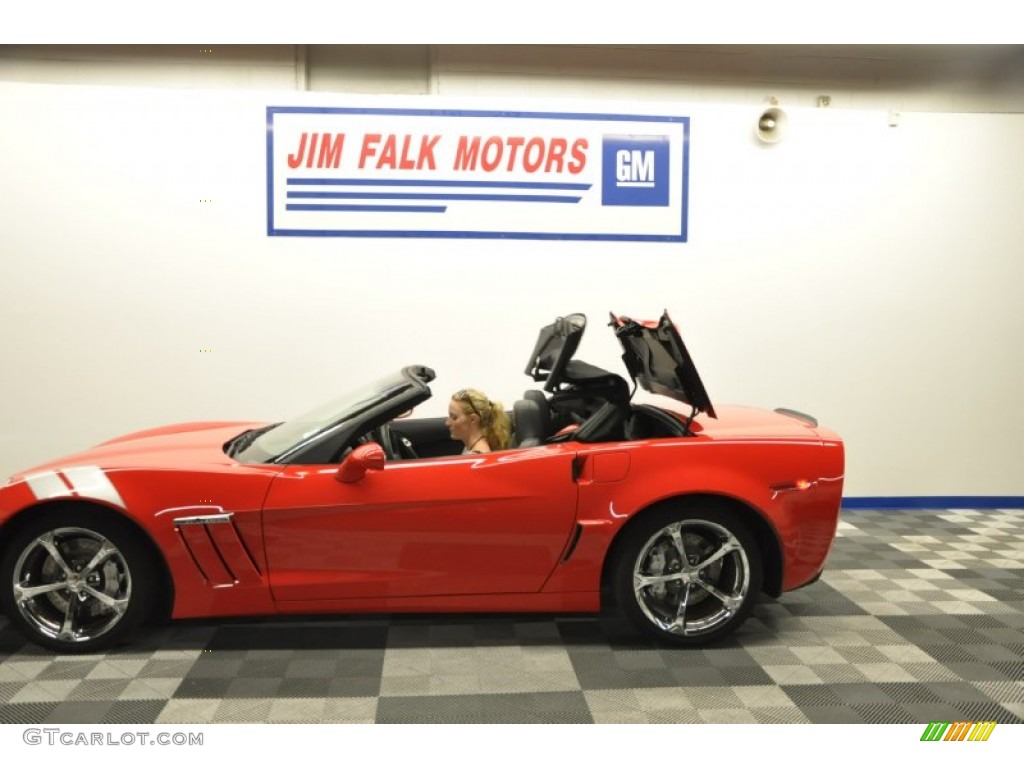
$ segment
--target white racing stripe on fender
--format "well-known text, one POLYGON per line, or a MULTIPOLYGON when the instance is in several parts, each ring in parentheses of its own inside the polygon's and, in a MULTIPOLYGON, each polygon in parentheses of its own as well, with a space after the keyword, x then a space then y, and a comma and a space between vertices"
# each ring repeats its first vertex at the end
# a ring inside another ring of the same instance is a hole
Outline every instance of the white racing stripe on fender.
POLYGON ((124 509, 125 505, 116 489, 101 468, 94 466, 81 466, 83 467, 62 468, 61 472, 70 483, 77 495, 106 501, 124 509))
POLYGON ((24 479, 32 492, 38 500, 70 495, 70 489, 55 471, 48 471, 36 475, 26 476, 24 479))

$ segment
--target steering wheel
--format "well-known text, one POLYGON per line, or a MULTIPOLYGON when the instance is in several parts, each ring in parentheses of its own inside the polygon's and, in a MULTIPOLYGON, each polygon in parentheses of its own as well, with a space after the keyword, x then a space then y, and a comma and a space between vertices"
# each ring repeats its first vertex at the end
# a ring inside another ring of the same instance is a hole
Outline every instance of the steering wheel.
POLYGON ((398 453, 409 459, 419 459, 420 455, 416 453, 416 450, 413 446, 413 441, 400 432, 392 432, 398 445, 398 453))
POLYGON ((406 459, 417 459, 418 456, 408 438, 392 430, 389 424, 383 424, 371 433, 372 439, 381 444, 389 460, 406 459))
POLYGON ((400 432, 389 428, 389 435, 391 442, 392 448, 395 453, 396 457, 406 459, 417 459, 419 457, 414 448, 410 439, 400 432))
POLYGON ((392 443, 392 438, 390 428, 386 423, 368 433, 367 439, 380 444, 384 451, 386 456, 389 461, 397 458, 392 443))

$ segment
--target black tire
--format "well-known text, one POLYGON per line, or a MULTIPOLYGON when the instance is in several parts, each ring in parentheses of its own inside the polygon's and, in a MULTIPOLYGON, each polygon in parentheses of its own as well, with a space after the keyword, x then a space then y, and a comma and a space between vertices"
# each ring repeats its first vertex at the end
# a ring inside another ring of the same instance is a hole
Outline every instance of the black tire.
POLYGON ((0 605, 12 624, 34 643, 62 654, 93 652, 110 648, 129 639, 152 611, 157 596, 156 569, 139 533, 128 523, 111 513, 65 509, 45 513, 30 521, 15 534, 0 557, 0 605))
POLYGON ((707 644, 732 632, 742 624, 752 609, 762 589, 763 577, 762 558, 755 540, 736 512, 723 503, 705 502, 680 503, 647 512, 627 530, 614 567, 612 584, 617 603, 627 619, 644 634, 673 645, 694 647, 707 644))

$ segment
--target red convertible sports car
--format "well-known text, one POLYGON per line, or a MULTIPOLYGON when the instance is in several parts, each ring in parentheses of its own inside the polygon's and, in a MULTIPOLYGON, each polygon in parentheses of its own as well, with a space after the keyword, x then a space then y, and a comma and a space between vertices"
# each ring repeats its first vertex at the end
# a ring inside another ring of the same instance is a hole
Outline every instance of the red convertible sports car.
POLYGON ((684 645, 705 644, 738 628, 762 591, 775 596, 818 579, 835 536, 843 485, 844 451, 840 437, 798 411, 713 406, 668 313, 650 323, 612 315, 610 325, 622 348, 628 379, 574 358, 587 321, 580 313, 566 316, 541 329, 525 372, 535 383, 513 407, 514 447, 486 454, 461 455, 462 443, 452 440, 442 418, 402 417, 431 396, 432 369, 411 365, 291 421, 274 424, 189 423, 130 434, 14 476, 0 487, 0 607, 15 627, 41 646, 61 652, 90 652, 125 641, 146 622, 154 619, 278 614, 440 612, 596 612, 611 605, 657 640, 684 645), (632 402, 637 385, 678 405, 662 407, 632 402))

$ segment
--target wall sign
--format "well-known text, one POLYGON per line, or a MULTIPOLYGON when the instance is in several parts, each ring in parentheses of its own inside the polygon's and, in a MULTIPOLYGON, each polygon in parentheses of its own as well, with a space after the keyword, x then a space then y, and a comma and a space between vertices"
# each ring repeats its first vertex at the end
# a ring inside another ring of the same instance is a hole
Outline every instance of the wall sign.
POLYGON ((273 106, 267 108, 267 218, 269 236, 316 236, 553 239, 686 242, 687 234, 689 118, 676 116, 381 108, 328 108, 273 106))

